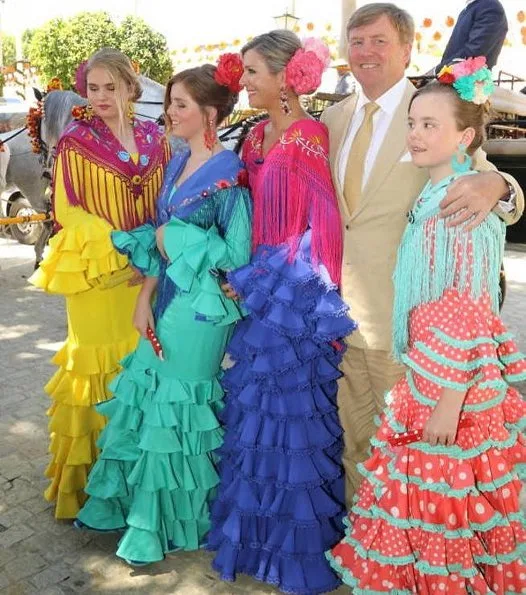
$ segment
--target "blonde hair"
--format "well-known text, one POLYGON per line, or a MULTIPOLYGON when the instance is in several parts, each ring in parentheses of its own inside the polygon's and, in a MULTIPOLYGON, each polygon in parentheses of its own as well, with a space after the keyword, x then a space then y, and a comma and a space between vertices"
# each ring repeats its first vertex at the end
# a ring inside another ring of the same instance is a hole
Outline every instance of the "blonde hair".
POLYGON ((115 85, 116 99, 120 125, 119 130, 122 135, 125 131, 128 112, 128 101, 135 102, 142 96, 142 89, 138 77, 134 70, 130 60, 127 56, 117 49, 107 47, 99 50, 92 55, 88 60, 86 68, 86 80, 90 71, 95 68, 102 68, 106 70, 115 85), (124 89, 129 90, 129 95, 124 93, 124 89))
POLYGON ((287 30, 278 29, 257 36, 242 47, 241 52, 242 57, 248 50, 253 50, 262 56, 269 70, 272 74, 276 74, 282 71, 298 49, 302 47, 301 41, 295 33, 287 30))

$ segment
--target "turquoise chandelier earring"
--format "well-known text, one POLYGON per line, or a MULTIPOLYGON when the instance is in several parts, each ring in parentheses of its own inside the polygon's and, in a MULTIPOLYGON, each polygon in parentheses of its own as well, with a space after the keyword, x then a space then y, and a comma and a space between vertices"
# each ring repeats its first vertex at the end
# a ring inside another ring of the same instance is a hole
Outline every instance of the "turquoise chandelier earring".
POLYGON ((457 150, 452 157, 451 163, 453 171, 459 174, 467 172, 471 169, 472 162, 472 158, 467 153, 465 144, 461 143, 458 146, 457 150))

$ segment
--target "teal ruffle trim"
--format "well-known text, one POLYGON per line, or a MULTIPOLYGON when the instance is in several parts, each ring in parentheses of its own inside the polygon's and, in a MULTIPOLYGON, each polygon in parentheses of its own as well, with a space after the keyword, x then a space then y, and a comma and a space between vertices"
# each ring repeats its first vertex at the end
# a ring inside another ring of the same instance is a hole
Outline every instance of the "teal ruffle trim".
POLYGON ((159 561, 174 548, 196 550, 201 546, 210 527, 209 508, 219 480, 216 469, 217 457, 215 452, 222 444, 224 436, 216 415, 222 408, 223 392, 217 378, 195 381, 186 381, 163 375, 160 368, 163 364, 151 353, 152 361, 148 361, 149 350, 141 350, 141 342, 138 350, 121 361, 124 371, 110 384, 115 397, 100 405, 98 410, 110 420, 99 439, 101 454, 91 473, 87 489, 90 498, 77 517, 89 527, 104 530, 126 528, 117 553, 120 557, 147 562, 159 561))
POLYGON ((160 270, 160 255, 157 248, 155 230, 154 226, 150 224, 146 224, 129 231, 112 231, 111 238, 113 243, 118 252, 127 255, 131 264, 142 272, 146 276, 158 277, 160 270))
MULTIPOLYGON (((330 565, 341 577, 344 583, 351 587, 353 595, 385 595, 386 591, 379 591, 368 589, 362 589, 358 587, 359 582, 351 573, 348 569, 340 565, 329 550, 325 555, 330 565)), ((411 591, 395 589, 389 591, 389 595, 413 595, 411 591)))
POLYGON ((213 226, 206 230, 190 223, 184 222, 176 218, 172 218, 165 228, 164 244, 166 252, 170 262, 166 272, 181 292, 192 295, 191 307, 198 314, 220 325, 228 325, 242 318, 243 313, 236 301, 226 298, 221 290, 217 279, 210 274, 210 269, 217 269, 228 270, 232 268, 232 264, 229 260, 227 247, 225 241, 219 234, 217 228, 213 226))
POLYGON ((418 519, 403 519, 394 517, 382 509, 375 505, 367 510, 358 506, 353 506, 352 511, 361 517, 370 519, 381 518, 390 524, 402 529, 422 529, 428 532, 442 534, 447 539, 470 538, 475 535, 475 531, 486 532, 496 527, 506 527, 510 526, 510 522, 517 522, 523 525, 526 523, 523 513, 512 513, 507 518, 496 512, 490 520, 483 524, 471 522, 470 529, 449 530, 444 524, 439 524, 427 523, 418 519))

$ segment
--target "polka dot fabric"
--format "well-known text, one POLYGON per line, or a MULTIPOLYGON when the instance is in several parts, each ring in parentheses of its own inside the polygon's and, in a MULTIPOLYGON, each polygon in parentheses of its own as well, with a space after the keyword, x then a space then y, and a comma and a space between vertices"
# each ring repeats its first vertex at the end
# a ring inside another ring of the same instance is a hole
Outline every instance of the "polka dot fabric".
POLYGON ((362 594, 403 593, 462 595, 466 593, 513 595, 526 592, 526 522, 519 503, 521 484, 519 476, 526 469, 526 441, 524 435, 526 404, 520 394, 507 383, 526 379, 526 361, 499 318, 492 312, 487 295, 476 301, 454 289, 447 289, 440 300, 419 306, 411 312, 409 349, 404 356, 408 374, 387 395, 388 406, 372 444, 372 456, 360 468, 365 477, 352 510, 346 520, 346 537, 327 554, 330 563, 354 592, 362 594), (420 441, 393 448, 387 440, 395 434, 424 427, 445 386, 466 392, 461 418, 469 418, 470 424, 459 428, 455 445, 434 447, 420 441))

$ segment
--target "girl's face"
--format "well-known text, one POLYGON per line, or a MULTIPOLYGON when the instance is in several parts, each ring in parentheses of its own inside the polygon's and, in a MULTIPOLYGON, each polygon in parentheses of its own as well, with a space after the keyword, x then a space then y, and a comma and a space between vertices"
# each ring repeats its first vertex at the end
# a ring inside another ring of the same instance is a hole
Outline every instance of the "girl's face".
POLYGON ((267 109, 276 105, 279 103, 280 90, 283 80, 283 73, 279 73, 275 74, 271 73, 264 59, 255 49, 246 51, 243 57, 244 73, 240 82, 247 90, 250 107, 261 109, 267 109))
POLYGON ((451 160, 461 142, 469 147, 474 135, 474 131, 471 127, 459 132, 455 118, 453 100, 444 94, 438 93, 430 93, 416 97, 411 106, 408 118, 408 124, 407 145, 412 157, 413 163, 418 167, 424 167, 429 169, 433 179, 437 180, 452 174, 451 160))
POLYGON ((201 108, 187 91, 183 83, 173 83, 170 93, 170 103, 167 112, 171 122, 170 132, 174 135, 180 137, 186 140, 196 137, 198 135, 203 135, 206 124, 206 118, 201 108))
POLYGON ((123 82, 119 82, 114 81, 110 74, 105 68, 96 66, 87 73, 87 97, 88 101, 92 106, 95 114, 105 121, 112 121, 120 118, 118 104, 121 98, 121 93, 125 95, 127 99, 131 99, 131 95, 123 82))

